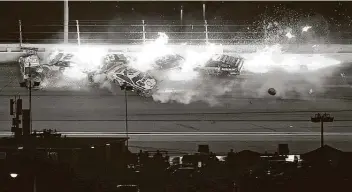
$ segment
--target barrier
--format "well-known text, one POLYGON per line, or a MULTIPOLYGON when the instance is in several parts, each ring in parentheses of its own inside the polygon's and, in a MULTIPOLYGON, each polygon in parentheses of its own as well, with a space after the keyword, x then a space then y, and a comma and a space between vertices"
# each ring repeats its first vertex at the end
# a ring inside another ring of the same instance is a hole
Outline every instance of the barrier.
MULTIPOLYGON (((320 53, 316 53, 310 54, 306 53, 305 55, 304 53, 304 57, 312 57, 316 55, 322 55, 328 58, 332 58, 344 63, 351 62, 352 62, 352 53, 323 53, 325 54, 320 53)), ((0 52, 0 64, 3 63, 5 63, 17 61, 20 56, 24 54, 25 53, 17 52, 0 52)), ((246 59, 248 59, 257 54, 258 53, 241 53, 239 54, 246 59)), ((50 52, 38 52, 39 57, 41 58, 45 58, 50 52)), ((286 53, 282 55, 301 55, 303 54, 297 53, 286 53)), ((232 55, 238 55, 239 53, 233 52, 228 52, 225 54, 232 55)))
MULTIPOLYGON (((63 43, 66 39, 69 43, 82 44, 90 43, 91 44, 99 43, 118 44, 141 44, 141 43, 155 40, 160 32, 166 33, 169 38, 169 42, 176 44, 187 42, 190 44, 203 44, 207 42, 213 43, 232 44, 241 44, 264 43, 276 42, 281 44, 292 43, 322 42, 322 38, 326 42, 340 44, 350 44, 352 41, 352 36, 349 28, 344 27, 336 29, 334 27, 327 33, 320 34, 314 33, 314 28, 303 33, 296 32, 293 39, 285 36, 287 26, 275 26, 282 30, 272 30, 272 23, 268 22, 264 24, 250 24, 241 21, 215 20, 135 20, 121 21, 99 20, 69 20, 68 25, 64 25, 62 21, 49 21, 45 23, 38 23, 24 20, 18 22, 19 30, 10 32, 8 36, 3 36, 0 42, 37 43, 63 43), (68 26, 68 32, 64 33, 63 28, 68 26), (67 37, 64 41, 63 37, 67 37)), ((298 25, 292 31, 300 31, 302 26, 298 25)))
MULTIPOLYGON (((283 48, 281 49, 283 52, 294 53, 352 53, 352 45, 328 44, 320 44, 316 45, 312 44, 301 45, 285 44, 283 45, 279 45, 283 48)), ((23 47, 34 47, 39 48, 38 52, 49 52, 57 48, 65 49, 69 51, 74 51, 78 50, 78 45, 70 44, 66 45, 62 44, 23 44, 23 47)), ((92 46, 101 48, 107 51, 114 52, 134 52, 142 50, 142 45, 93 45, 87 44, 81 46, 92 46)), ((249 53, 264 49, 267 45, 253 45, 223 45, 221 46, 224 52, 230 52, 249 53)), ((19 44, 0 44, 0 52, 20 52, 21 50, 19 44)), ((186 47, 189 49, 197 50, 201 50, 206 49, 206 45, 171 45, 173 44, 167 46, 176 50, 182 50, 186 47)))

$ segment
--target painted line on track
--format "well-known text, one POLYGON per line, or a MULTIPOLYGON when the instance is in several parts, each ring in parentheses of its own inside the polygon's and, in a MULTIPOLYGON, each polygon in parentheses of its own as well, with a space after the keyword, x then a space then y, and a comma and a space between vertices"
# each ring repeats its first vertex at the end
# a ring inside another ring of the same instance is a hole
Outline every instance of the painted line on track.
MULTIPOLYGON (((195 137, 200 136, 320 136, 321 132, 129 132, 128 135, 132 136, 186 136, 184 137, 191 136, 195 137)), ((80 136, 106 137, 110 136, 113 137, 122 136, 126 136, 126 132, 58 132, 61 134, 69 137, 80 136)), ((326 136, 352 136, 352 132, 345 133, 337 132, 328 132, 323 134, 326 136)), ((0 132, 0 137, 4 137, 14 135, 10 132, 0 132)))

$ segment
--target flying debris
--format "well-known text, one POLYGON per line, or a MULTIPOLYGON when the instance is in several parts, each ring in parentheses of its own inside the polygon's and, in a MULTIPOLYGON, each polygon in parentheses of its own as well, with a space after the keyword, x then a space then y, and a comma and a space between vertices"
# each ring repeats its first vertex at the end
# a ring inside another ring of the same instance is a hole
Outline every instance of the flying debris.
POLYGON ((275 94, 276 96, 276 90, 273 88, 269 88, 268 91, 269 94, 274 96, 275 94))
POLYGON ((285 36, 290 39, 296 36, 294 36, 294 35, 289 32, 288 33, 287 32, 285 36))
POLYGON ((306 32, 313 27, 309 26, 306 26, 302 28, 302 32, 306 32))
POLYGON ((313 89, 310 89, 309 92, 309 94, 312 94, 313 93, 313 89))

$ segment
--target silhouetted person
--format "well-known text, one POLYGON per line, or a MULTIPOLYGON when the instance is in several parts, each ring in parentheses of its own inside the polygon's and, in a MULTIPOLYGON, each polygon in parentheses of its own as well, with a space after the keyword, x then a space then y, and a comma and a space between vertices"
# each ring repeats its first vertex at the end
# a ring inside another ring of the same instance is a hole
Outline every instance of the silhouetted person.
POLYGON ((165 153, 165 159, 164 157, 165 161, 166 162, 168 163, 169 162, 169 158, 170 158, 167 151, 165 153))
POLYGON ((158 149, 155 155, 154 153, 154 158, 157 159, 162 159, 162 155, 158 149))
POLYGON ((235 153, 233 149, 231 149, 229 153, 228 151, 227 157, 229 158, 233 158, 235 155, 235 153))

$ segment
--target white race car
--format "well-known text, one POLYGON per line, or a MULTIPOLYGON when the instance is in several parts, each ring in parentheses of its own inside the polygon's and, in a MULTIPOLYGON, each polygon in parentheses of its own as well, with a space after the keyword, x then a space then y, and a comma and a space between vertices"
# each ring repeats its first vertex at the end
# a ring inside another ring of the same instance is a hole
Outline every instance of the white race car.
POLYGON ((153 68, 157 70, 165 70, 176 69, 180 68, 185 61, 185 60, 181 55, 177 54, 169 54, 156 58, 153 64, 153 68))
POLYGON ((21 77, 21 81, 20 85, 24 87, 36 89, 39 89, 41 83, 43 78, 43 70, 41 65, 39 56, 37 54, 37 49, 35 48, 21 48, 26 51, 26 55, 19 57, 18 61, 20 68, 21 77))

